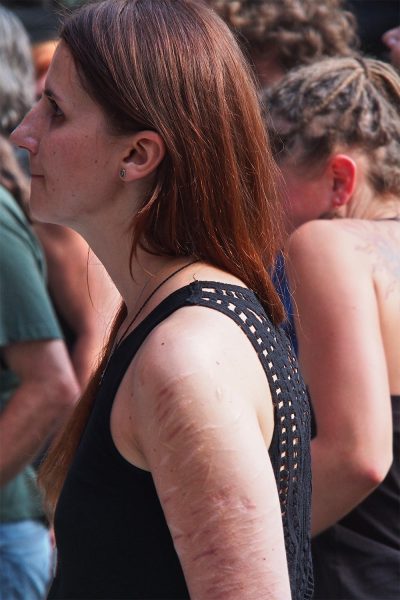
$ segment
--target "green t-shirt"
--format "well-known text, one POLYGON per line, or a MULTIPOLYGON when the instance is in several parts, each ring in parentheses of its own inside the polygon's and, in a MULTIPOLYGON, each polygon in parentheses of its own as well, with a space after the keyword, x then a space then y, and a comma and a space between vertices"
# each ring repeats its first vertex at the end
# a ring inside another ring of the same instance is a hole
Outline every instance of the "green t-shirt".
MULTIPOLYGON (((0 411, 2 411, 19 385, 18 377, 5 364, 1 349, 10 344, 27 341, 57 339, 62 337, 53 308, 50 301, 46 287, 45 262, 41 248, 23 212, 10 194, 0 185, 0 411)), ((35 481, 35 472, 31 467, 27 467, 13 480, 0 488, 0 523, 40 517, 43 511, 35 481)), ((7 448, 3 447, 0 439, 0 452, 7 452, 7 448)))

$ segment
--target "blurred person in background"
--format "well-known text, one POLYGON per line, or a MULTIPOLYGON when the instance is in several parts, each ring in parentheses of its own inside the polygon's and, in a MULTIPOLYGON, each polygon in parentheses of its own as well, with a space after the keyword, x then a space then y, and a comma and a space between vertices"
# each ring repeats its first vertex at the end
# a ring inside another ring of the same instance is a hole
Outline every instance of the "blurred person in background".
MULTIPOLYGON (((94 254, 90 252, 87 244, 80 235, 70 229, 52 224, 34 222, 34 228, 44 249, 47 265, 49 290, 81 388, 85 387, 98 361, 112 317, 120 301, 120 297, 103 266, 94 254)), ((61 12, 73 8, 79 3, 74 1, 52 2, 41 0, 7 0, 6 4, 21 19, 27 30, 30 37, 34 67, 36 96, 40 97, 43 91, 46 74, 58 42, 58 34, 61 12)), ((2 133, 8 136, 11 131, 8 126, 2 133)), ((30 104, 26 102, 26 110, 32 108, 32 98, 30 104)), ((26 90, 31 89, 27 81, 26 90)), ((8 84, 3 81, 3 88, 8 84)))
POLYGON ((60 15, 63 9, 63 2, 56 0, 2 0, 2 5, 6 8, 14 13, 22 23, 28 33, 31 45, 35 76, 35 88, 36 96, 39 97, 42 91, 46 73, 58 41, 58 34, 60 15))
POLYGON ((382 37, 383 42, 389 50, 389 55, 391 63, 400 71, 400 26, 388 30, 382 37))
POLYGON ((346 8, 345 0, 325 0, 321 2, 314 0, 206 0, 207 4, 225 21, 236 36, 239 43, 253 66, 261 87, 276 83, 291 69, 301 65, 309 64, 326 56, 351 56, 356 52, 358 45, 355 17, 346 8))
POLYGON ((263 96, 275 156, 281 168, 287 187, 287 231, 294 231, 288 242, 288 271, 291 291, 297 311, 296 325, 301 369, 309 389, 315 417, 316 435, 312 441, 313 489, 312 529, 316 600, 393 600, 398 598, 400 583, 400 353, 400 78, 390 65, 371 59, 336 58, 323 61, 293 71, 263 96))
MULTIPOLYGON (((30 225, 25 206, 29 192, 29 185, 6 138, 0 135, 0 566, 0 599, 5 600, 42 600, 46 595, 52 567, 52 549, 43 507, 36 483, 36 474, 30 465, 72 409, 78 393, 78 386, 47 291, 45 278, 46 268, 41 248, 30 225)), ((2 131, 7 132, 17 125, 30 105, 34 91, 29 42, 21 24, 9 11, 0 6, 0 120, 2 131)))
POLYGON ((364 55, 384 61, 390 61, 390 54, 382 36, 388 31, 400 24, 400 5, 399 0, 347 0, 346 5, 348 9, 353 13, 357 21, 360 41, 360 52, 364 55))

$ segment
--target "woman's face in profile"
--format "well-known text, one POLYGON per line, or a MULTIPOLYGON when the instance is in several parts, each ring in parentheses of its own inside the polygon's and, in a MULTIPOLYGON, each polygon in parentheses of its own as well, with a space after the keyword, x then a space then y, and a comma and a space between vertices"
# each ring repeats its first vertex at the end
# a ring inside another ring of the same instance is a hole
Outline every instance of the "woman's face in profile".
POLYGON ((47 76, 44 90, 40 99, 12 135, 12 142, 29 150, 32 179, 30 207, 33 217, 37 220, 66 225, 83 222, 111 197, 118 178, 120 156, 113 151, 119 140, 109 133, 103 111, 90 97, 82 87, 71 53, 65 43, 61 42, 56 51, 47 76))

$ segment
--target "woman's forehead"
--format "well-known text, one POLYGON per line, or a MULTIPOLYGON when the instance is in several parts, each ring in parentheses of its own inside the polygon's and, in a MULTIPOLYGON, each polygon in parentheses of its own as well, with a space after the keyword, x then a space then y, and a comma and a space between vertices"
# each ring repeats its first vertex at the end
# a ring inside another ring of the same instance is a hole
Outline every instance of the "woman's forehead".
POLYGON ((53 57, 46 79, 45 88, 46 93, 50 92, 55 99, 62 101, 66 101, 79 102, 80 105, 89 104, 93 104, 93 100, 89 96, 83 87, 72 55, 68 47, 65 43, 61 42, 58 46, 53 57))

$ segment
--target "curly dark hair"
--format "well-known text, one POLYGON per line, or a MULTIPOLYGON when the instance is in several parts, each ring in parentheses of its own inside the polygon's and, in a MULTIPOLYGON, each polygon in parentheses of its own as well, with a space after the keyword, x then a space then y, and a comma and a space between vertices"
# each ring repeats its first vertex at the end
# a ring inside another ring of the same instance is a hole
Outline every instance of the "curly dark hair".
POLYGON ((344 0, 286 0, 205 0, 237 35, 243 47, 251 54, 273 51, 276 59, 285 71, 295 67, 313 62, 327 56, 350 56, 354 54, 359 44, 356 28, 356 21, 354 15, 345 9, 344 0))

